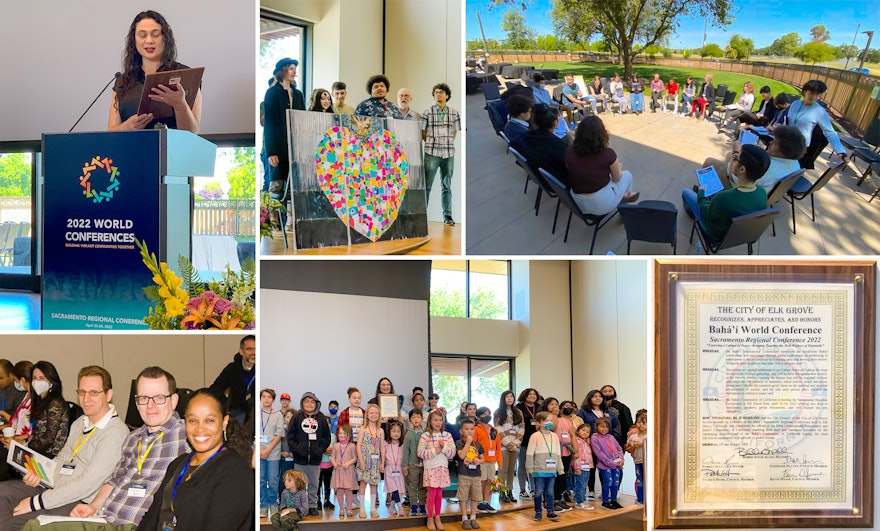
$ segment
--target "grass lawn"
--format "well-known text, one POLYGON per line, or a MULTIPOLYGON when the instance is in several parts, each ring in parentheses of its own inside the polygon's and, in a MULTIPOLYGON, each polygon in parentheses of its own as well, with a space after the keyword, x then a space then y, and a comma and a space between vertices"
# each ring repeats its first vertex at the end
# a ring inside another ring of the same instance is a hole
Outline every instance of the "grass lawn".
MULTIPOLYGON (((654 73, 659 73, 665 85, 671 75, 682 86, 688 76, 692 76, 698 89, 706 73, 713 72, 713 83, 716 87, 722 84, 728 85, 729 89, 737 92, 737 98, 742 94, 742 86, 747 81, 752 81, 755 86, 756 101, 758 101, 758 92, 762 86, 769 85, 773 95, 783 92, 791 94, 800 94, 799 90, 789 84, 757 76, 726 72, 678 67, 670 67, 658 65, 634 65, 634 71, 639 77, 652 78, 654 73)), ((615 64, 601 63, 583 63, 554 62, 541 64, 543 68, 560 70, 560 79, 567 73, 584 75, 585 80, 591 80, 593 76, 606 77, 610 78, 616 73, 623 75, 623 67, 615 64)))

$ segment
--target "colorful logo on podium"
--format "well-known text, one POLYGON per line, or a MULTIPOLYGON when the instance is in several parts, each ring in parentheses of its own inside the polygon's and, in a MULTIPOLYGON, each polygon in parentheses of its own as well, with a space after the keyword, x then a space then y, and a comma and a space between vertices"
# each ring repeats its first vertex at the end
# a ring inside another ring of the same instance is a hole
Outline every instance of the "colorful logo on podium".
POLYGON ((82 176, 79 177, 80 184, 83 189, 83 195, 94 203, 108 202, 113 199, 115 192, 119 189, 120 183, 118 177, 120 173, 117 167, 112 165, 114 161, 108 157, 94 156, 90 162, 84 164, 82 170, 82 176), (105 174, 108 181, 107 185, 103 189, 99 186, 93 186, 93 180, 101 179, 105 174))

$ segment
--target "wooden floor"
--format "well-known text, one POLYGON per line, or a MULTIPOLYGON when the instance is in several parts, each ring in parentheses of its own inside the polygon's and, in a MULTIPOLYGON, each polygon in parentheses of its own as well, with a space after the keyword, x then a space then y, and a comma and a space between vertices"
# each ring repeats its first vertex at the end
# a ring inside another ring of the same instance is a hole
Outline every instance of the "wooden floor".
MULTIPOLYGON (((278 255, 305 256, 335 256, 382 255, 401 254, 431 256, 448 255, 462 255, 461 225, 450 227, 440 222, 428 222, 428 236, 424 238, 411 238, 407 239, 347 246, 329 247, 317 249, 295 250, 291 247, 285 248, 280 233, 276 233, 274 239, 264 238, 260 246, 260 252, 261 256, 278 255)), ((288 231, 288 241, 292 244, 293 234, 288 231)))
MULTIPOLYGON (((495 495, 491 504, 500 510, 496 514, 478 513, 477 520, 482 529, 504 531, 520 529, 550 530, 563 529, 576 529, 586 525, 593 531, 610 530, 625 530, 642 531, 644 506, 636 503, 633 496, 619 495, 619 501, 625 508, 617 510, 611 510, 601 507, 601 499, 590 503, 596 508, 591 511, 575 509, 560 514, 560 520, 556 522, 548 520, 545 511, 544 519, 539 523, 534 521, 534 505, 531 499, 521 500, 513 504, 499 504, 495 495)), ((412 531, 425 529, 426 517, 391 517, 383 501, 379 507, 364 507, 352 517, 339 519, 339 508, 332 510, 322 510, 319 517, 308 517, 299 523, 302 530, 327 531, 331 529, 356 528, 360 531, 373 530, 389 530, 412 531)), ((441 509, 445 529, 461 530, 460 505, 444 499, 441 509)), ((273 529, 267 518, 260 520, 261 529, 273 529)))

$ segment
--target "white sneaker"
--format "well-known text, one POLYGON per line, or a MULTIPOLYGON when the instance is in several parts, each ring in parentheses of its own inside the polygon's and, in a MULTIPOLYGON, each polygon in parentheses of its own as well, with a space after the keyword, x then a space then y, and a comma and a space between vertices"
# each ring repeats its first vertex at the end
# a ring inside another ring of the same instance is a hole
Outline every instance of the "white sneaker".
POLYGON ((594 510, 595 508, 591 505, 585 502, 576 505, 575 508, 583 510, 594 510))

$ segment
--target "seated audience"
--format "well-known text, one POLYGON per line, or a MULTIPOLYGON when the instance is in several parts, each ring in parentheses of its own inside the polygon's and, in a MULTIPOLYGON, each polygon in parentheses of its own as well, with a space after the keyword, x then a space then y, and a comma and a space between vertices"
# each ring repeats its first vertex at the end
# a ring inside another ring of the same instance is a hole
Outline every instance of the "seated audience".
POLYGON ((13 388, 22 393, 22 399, 9 419, 8 424, 2 427, 11 427, 13 431, 13 438, 0 437, 3 446, 0 450, 0 482, 16 477, 12 468, 7 465, 8 449, 11 445, 12 440, 25 444, 31 434, 31 424, 30 419, 32 404, 30 389, 31 375, 34 363, 24 360, 15 364, 9 374, 13 388))
POLYGON ((585 109, 587 104, 589 104, 593 114, 597 114, 596 102, 596 98, 588 94, 585 95, 575 83, 573 74, 565 74, 565 83, 562 88, 563 96, 569 105, 579 110, 581 115, 581 120, 586 114, 585 109))
POLYGON ((695 85, 692 77, 688 76, 686 80, 686 84, 682 87, 681 104, 681 116, 688 115, 691 113, 691 106, 696 96, 696 85, 695 85))
MULTIPOLYGON (((109 479, 121 457, 122 444, 128 433, 128 429, 117 414, 111 402, 113 394, 111 377, 104 368, 96 366, 89 366, 79 370, 77 394, 84 414, 72 424, 66 443, 54 460, 57 466, 53 480, 54 488, 41 487, 40 477, 33 473, 26 474, 21 481, 8 481, 0 484, 0 531, 19 531, 30 520, 42 514, 66 516, 81 502, 91 502, 97 494, 101 486, 109 479)), ((248 502, 253 506, 253 495, 248 502)))
POLYGON ((398 107, 393 103, 386 99, 387 94, 390 89, 390 82, 386 76, 379 74, 369 78, 366 85, 367 91, 370 95, 369 98, 359 103, 355 111, 355 115, 364 116, 388 117, 393 118, 402 119, 403 115, 398 107))
POLYGON ((317 88, 312 91, 310 97, 310 101, 308 110, 311 111, 326 113, 333 113, 332 102, 330 93, 325 89, 317 88))
POLYGON ((50 458, 54 458, 62 449, 67 439, 70 424, 69 409, 63 397, 63 387, 60 378, 54 365, 46 361, 39 361, 33 366, 30 386, 32 403, 30 417, 32 432, 27 444, 28 447, 50 458))
POLYGON ((718 128, 723 129, 731 121, 736 119, 750 111, 754 102, 753 83, 749 81, 744 84, 742 96, 741 95, 737 103, 724 106, 724 114, 718 128))
MULTIPOLYGON (((186 440, 184 422, 176 412, 178 397, 175 377, 159 367, 147 367, 136 378, 136 393, 134 400, 143 425, 128 434, 123 443, 122 456, 109 480, 102 486, 90 503, 80 503, 71 510, 70 516, 76 518, 88 518, 101 515, 109 525, 100 527, 100 531, 126 530, 126 526, 137 526, 149 508, 170 463, 179 456, 191 452, 186 440)), ((25 526, 25 531, 77 531, 82 529, 81 524, 57 523, 41 526, 34 519, 25 526)))
POLYGON ((651 95, 651 104, 652 112, 656 114, 656 109, 661 106, 661 103, 664 86, 659 73, 655 73, 650 85, 651 95))
MULTIPOLYGON (((532 118, 535 128, 521 136, 512 146, 524 156, 533 171, 538 174, 538 168, 542 168, 550 173, 564 184, 568 184, 568 175, 564 162, 564 154, 568 143, 554 135, 554 131, 558 125, 559 117, 557 109, 544 104, 536 104, 532 111, 532 118)), ((473 420, 473 415, 468 415, 473 420)))
POLYGON ((637 75, 633 74, 630 84, 630 93, 631 105, 634 112, 638 114, 642 113, 644 109, 644 98, 643 94, 644 88, 637 75))
POLYGON ((531 99, 521 94, 517 94, 510 97, 507 101, 507 107, 510 118, 505 125, 503 131, 512 145, 523 135, 530 130, 529 122, 531 115, 533 104, 531 99))
POLYGON ((572 196, 582 211, 587 214, 602 215, 614 211, 620 202, 633 202, 638 200, 639 194, 632 192, 632 174, 623 170, 615 152, 609 146, 609 136, 601 119, 597 117, 587 117, 577 128, 573 142, 566 151, 564 157, 570 180, 572 196))
POLYGON ((421 115, 410 107, 412 97, 409 89, 404 87, 398 90, 397 97, 398 105, 402 114, 405 119, 419 121, 421 120, 421 115))
POLYGON ((666 95, 664 100, 663 109, 663 113, 666 113, 668 104, 671 102, 672 106, 672 112, 675 113, 676 109, 678 94, 679 85, 671 76, 665 85, 666 95))
POLYGON ((0 423, 5 423, 9 421, 21 402, 25 396, 25 391, 19 390, 15 384, 15 379, 13 375, 14 365, 8 360, 4 359, 0 359, 0 423))
POLYGON ((760 90, 761 102, 757 111, 753 112, 750 110, 741 114, 735 118, 740 122, 740 128, 744 128, 749 125, 764 126, 768 125, 775 117, 777 110, 772 96, 770 87, 765 85, 760 90))
POLYGON ((599 76, 595 76, 593 82, 588 86, 590 93, 597 101, 601 101, 606 114, 610 112, 607 101, 608 101, 608 95, 605 91, 605 89, 599 76))
POLYGON ((552 107, 556 107, 564 113, 568 122, 575 122, 573 108, 567 105, 559 103, 553 100, 549 92, 546 88, 544 75, 537 73, 533 77, 534 82, 533 95, 535 103, 543 103, 552 107))
POLYGON ((767 195, 763 187, 756 185, 757 180, 764 175, 770 164, 770 157, 766 151, 755 145, 745 145, 740 151, 732 153, 729 173, 731 180, 737 183, 735 187, 722 190, 710 198, 705 196, 705 188, 695 185, 693 189, 683 189, 682 196, 685 209, 694 220, 701 225, 711 240, 719 241, 730 226, 733 218, 767 208, 767 195))
POLYGON ((347 94, 347 88, 346 83, 339 81, 333 83, 331 90, 332 90, 332 95, 334 102, 333 108, 335 113, 342 114, 354 114, 354 109, 349 105, 345 103, 345 98, 347 94))
POLYGON ((619 113, 623 114, 627 112, 629 108, 629 102, 624 94, 623 85, 618 74, 615 74, 610 82, 609 87, 611 99, 619 104, 619 113))
MULTIPOLYGON (((756 181, 757 185, 763 187, 768 195, 776 184, 785 177, 800 169, 798 161, 805 151, 806 147, 802 137, 797 129, 789 126, 780 126, 774 130, 775 136, 770 142, 767 151, 770 158, 770 164, 764 175, 756 181)), ((714 166, 724 187, 729 188, 737 184, 735 176, 728 173, 728 167, 734 153, 740 152, 742 147, 737 140, 732 147, 731 153, 723 160, 707 158, 701 167, 714 166)))
POLYGON ((152 503, 137 529, 147 531, 161 531, 168 528, 166 522, 174 524, 176 529, 185 530, 196 529, 234 531, 249 531, 254 529, 254 473, 249 463, 253 460, 253 432, 246 432, 230 417, 224 398, 211 389, 203 388, 190 395, 184 416, 186 434, 192 453, 181 455, 170 463, 152 503))
POLYGON ((700 88, 697 98, 693 100, 692 107, 692 114, 697 117, 697 121, 702 121, 706 114, 710 115, 715 107, 715 88, 712 82, 713 76, 711 73, 707 73, 704 78, 704 81, 700 88))

